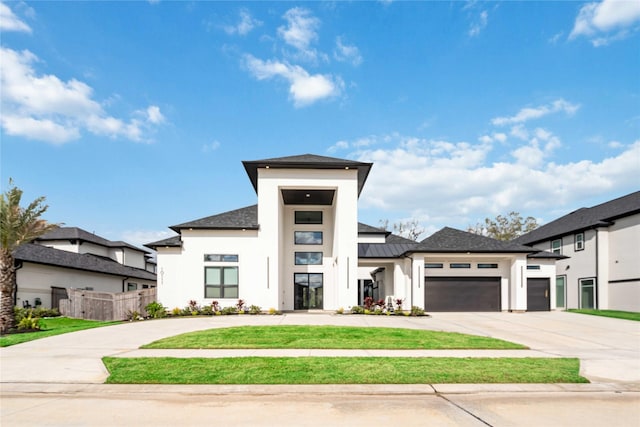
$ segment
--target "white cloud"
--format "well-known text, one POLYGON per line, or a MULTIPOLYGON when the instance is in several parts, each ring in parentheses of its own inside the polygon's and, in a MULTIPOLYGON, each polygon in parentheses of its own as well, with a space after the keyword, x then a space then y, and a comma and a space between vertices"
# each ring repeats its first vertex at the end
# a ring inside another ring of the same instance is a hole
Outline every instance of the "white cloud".
POLYGON ((607 144, 609 148, 618 149, 624 147, 624 146, 621 142, 617 141, 611 141, 607 144))
POLYGON ((136 141, 145 141, 145 135, 153 126, 163 122, 164 118, 158 106, 150 106, 144 110, 134 112, 134 117, 127 122, 107 114, 101 104, 93 99, 93 89, 85 83, 75 79, 64 81, 53 75, 37 75, 33 65, 38 62, 38 57, 28 50, 19 52, 11 49, 2 47, 0 51, 2 55, 0 85, 2 92, 1 105, 3 113, 1 124, 7 134, 56 144, 60 144, 80 138, 83 129, 92 133, 116 138, 121 137, 136 141))
MULTIPOLYGON (((431 225, 464 227, 484 218, 515 210, 525 215, 545 216, 550 206, 560 207, 578 203, 585 198, 619 189, 636 188, 640 154, 640 139, 634 142, 617 155, 597 161, 578 160, 561 163, 553 163, 553 151, 559 142, 556 136, 544 129, 535 129, 528 144, 513 150, 513 161, 491 162, 488 156, 493 148, 491 144, 474 144, 421 139, 410 137, 396 136, 391 144, 380 147, 355 150, 349 158, 375 163, 360 199, 361 211, 374 211, 378 218, 388 218, 395 213, 400 217, 425 218, 431 225)), ((340 145, 352 147, 350 142, 340 145)))
POLYGON ((468 34, 470 37, 474 37, 478 36, 483 29, 487 26, 488 20, 488 12, 484 9, 478 16, 477 20, 473 23, 470 28, 468 34))
POLYGON ((340 94, 344 85, 341 78, 329 75, 317 74, 311 75, 305 69, 300 66, 274 60, 263 61, 250 55, 245 55, 245 63, 250 72, 259 80, 263 80, 278 77, 285 79, 289 85, 289 94, 296 107, 306 106, 322 99, 333 97, 340 94))
POLYGON ((520 110, 516 115, 509 117, 497 117, 491 120, 491 124, 498 126, 513 124, 518 124, 526 122, 530 120, 537 119, 554 113, 563 112, 570 115, 574 114, 579 109, 580 105, 578 104, 573 104, 562 99, 558 99, 550 104, 536 107, 526 107, 520 110))
POLYGON ((317 30, 320 25, 320 20, 312 15, 309 10, 299 7, 295 7, 287 11, 282 17, 287 21, 287 26, 282 26, 278 28, 278 35, 289 45, 297 49, 300 59, 316 60, 318 53, 310 44, 318 40, 317 30))
POLYGON ((236 34, 243 36, 247 34, 252 31, 256 27, 262 25, 262 21, 253 18, 247 9, 244 8, 239 11, 240 18, 239 22, 234 25, 228 25, 223 27, 226 32, 231 35, 236 34))
POLYGON ((606 45, 613 41, 625 38, 633 31, 637 30, 637 24, 640 23, 640 2, 633 0, 605 0, 599 3, 595 2, 582 6, 575 21, 573 29, 569 36, 570 40, 581 36, 590 37, 592 43, 595 47, 606 45))
POLYGON ((221 146, 221 145, 220 141, 215 140, 210 143, 202 145, 202 151, 203 153, 207 153, 215 151, 221 146))
POLYGON ((350 45, 344 44, 341 37, 336 37, 336 47, 334 51, 334 58, 339 61, 344 62, 349 62, 356 67, 362 63, 362 57, 360 53, 358 48, 354 45, 350 45))
POLYGON ((9 7, 5 3, 0 3, 0 31, 4 31, 8 32, 10 31, 31 33, 32 31, 30 27, 23 21, 17 17, 9 7))

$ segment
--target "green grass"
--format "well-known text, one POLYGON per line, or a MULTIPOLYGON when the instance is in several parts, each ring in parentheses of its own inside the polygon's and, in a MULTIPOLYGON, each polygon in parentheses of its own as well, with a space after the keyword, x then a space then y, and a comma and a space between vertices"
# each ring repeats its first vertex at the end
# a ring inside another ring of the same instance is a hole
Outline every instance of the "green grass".
POLYGON ((586 383, 589 381, 579 375, 579 360, 574 358, 421 358, 391 357, 249 357, 227 358, 120 358, 106 357, 102 359, 110 374, 106 382, 112 384, 433 384, 456 383, 586 383))
POLYGON ((262 349, 267 348, 290 349, 525 349, 522 345, 487 337, 469 335, 457 333, 410 329, 375 327, 304 326, 249 326, 213 329, 188 333, 162 339, 143 346, 140 348, 159 349, 262 349))
POLYGON ((640 312, 633 312, 613 310, 607 310, 585 309, 568 309, 569 312, 607 317, 623 319, 636 321, 640 321, 640 312))
POLYGON ((0 337, 0 347, 6 347, 26 342, 51 336, 58 335, 81 330, 117 324, 122 322, 106 322, 68 318, 66 317, 55 317, 51 318, 41 319, 42 329, 36 332, 15 333, 4 335, 0 337))

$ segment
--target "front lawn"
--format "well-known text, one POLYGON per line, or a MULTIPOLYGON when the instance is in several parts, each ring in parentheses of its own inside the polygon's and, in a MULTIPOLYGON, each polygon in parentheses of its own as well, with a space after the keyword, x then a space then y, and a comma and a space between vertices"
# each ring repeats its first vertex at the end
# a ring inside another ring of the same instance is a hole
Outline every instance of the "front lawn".
POLYGON ((579 360, 574 358, 463 358, 351 357, 250 357, 228 358, 120 358, 106 357, 102 359, 110 374, 106 382, 112 384, 433 384, 456 383, 588 383, 589 381, 579 375, 579 360))
POLYGON ((159 340, 143 346, 140 348, 159 349, 263 349, 267 348, 288 349, 525 349, 522 345, 487 337, 448 332, 413 329, 374 327, 308 326, 291 326, 250 326, 222 328, 187 333, 159 340))
POLYGON ((627 320, 640 321, 640 312, 633 312, 613 310, 607 310, 585 309, 569 309, 568 312, 608 317, 623 319, 627 320))
POLYGON ((30 341, 51 336, 58 335, 81 330, 117 324, 122 322, 106 322, 89 320, 75 319, 64 317, 41 318, 42 327, 40 331, 20 333, 13 333, 0 336, 0 347, 5 347, 30 341))

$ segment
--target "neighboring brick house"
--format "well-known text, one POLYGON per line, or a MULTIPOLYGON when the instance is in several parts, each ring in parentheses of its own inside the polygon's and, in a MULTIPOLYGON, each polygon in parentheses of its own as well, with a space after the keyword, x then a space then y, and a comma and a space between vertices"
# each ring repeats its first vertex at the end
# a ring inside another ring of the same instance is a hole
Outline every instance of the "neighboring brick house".
POLYGON ((556 289, 556 306, 568 308, 586 308, 613 309, 640 312, 640 191, 592 207, 579 209, 546 224, 514 240, 514 242, 568 257, 557 262, 556 289))

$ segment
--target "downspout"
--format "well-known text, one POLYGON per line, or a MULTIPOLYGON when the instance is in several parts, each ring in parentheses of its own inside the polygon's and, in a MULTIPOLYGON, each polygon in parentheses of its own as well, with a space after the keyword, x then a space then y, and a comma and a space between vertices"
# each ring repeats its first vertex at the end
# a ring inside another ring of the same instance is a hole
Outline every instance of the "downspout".
POLYGON ((122 284, 122 292, 126 292, 126 281, 131 277, 125 277, 124 279, 123 277, 122 284))

